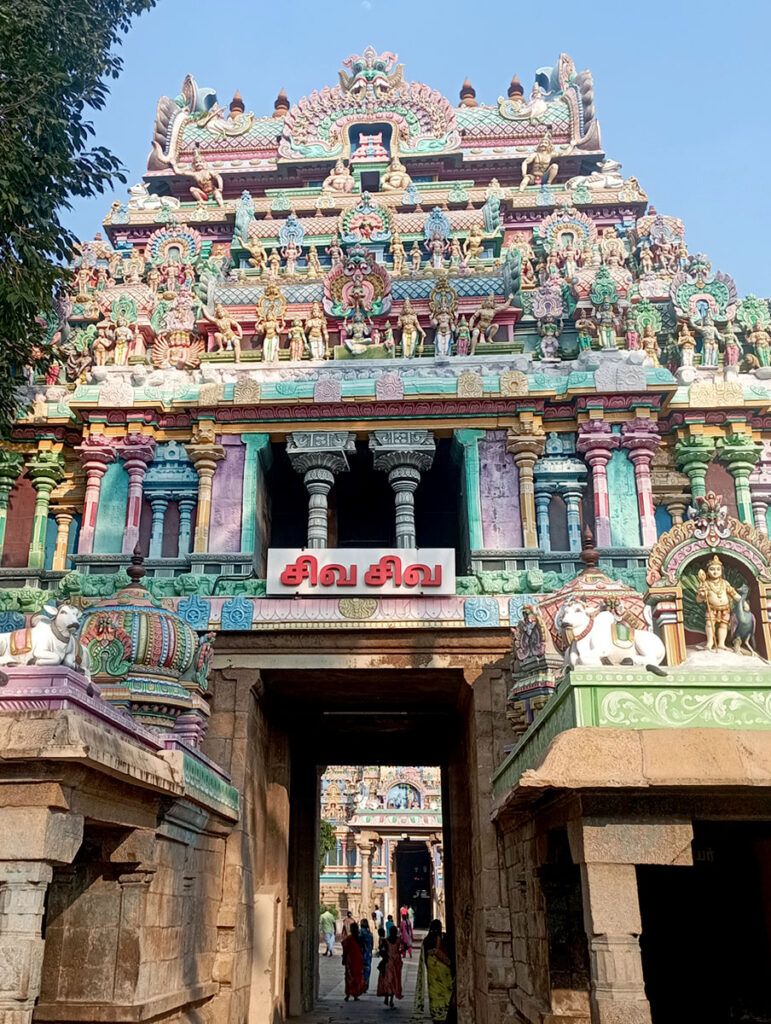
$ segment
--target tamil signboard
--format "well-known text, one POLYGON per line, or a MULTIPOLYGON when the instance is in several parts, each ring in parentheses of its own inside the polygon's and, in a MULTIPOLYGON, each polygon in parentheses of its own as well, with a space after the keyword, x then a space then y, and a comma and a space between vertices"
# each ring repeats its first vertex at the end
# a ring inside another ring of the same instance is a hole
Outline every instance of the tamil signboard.
POLYGON ((375 596, 455 595, 455 549, 359 549, 307 549, 268 549, 267 594, 273 596, 337 596, 366 594, 375 596))

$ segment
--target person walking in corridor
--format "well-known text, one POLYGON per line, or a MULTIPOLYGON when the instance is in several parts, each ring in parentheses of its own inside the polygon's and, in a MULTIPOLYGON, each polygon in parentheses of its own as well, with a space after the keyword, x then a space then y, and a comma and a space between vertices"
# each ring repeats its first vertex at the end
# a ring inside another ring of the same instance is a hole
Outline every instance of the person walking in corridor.
POLYGON ((365 987, 365 991, 369 987, 373 950, 373 935, 366 918, 363 918, 360 923, 359 930, 359 942, 361 949, 363 965, 363 972, 365 987))
POLYGON ((407 954, 412 959, 413 931, 407 912, 405 911, 401 918, 399 929, 400 942, 402 955, 406 958, 407 954))
POLYGON ((380 952, 381 962, 378 968, 379 976, 377 995, 384 997, 384 1003, 386 1008, 394 1009, 394 998, 403 999, 402 984, 402 961, 399 938, 396 927, 392 925, 386 938, 381 941, 380 952))
POLYGON ((331 910, 326 908, 320 916, 320 932, 324 942, 326 943, 326 949, 323 955, 332 958, 336 936, 336 922, 335 917, 331 910))
POLYGON ((345 972, 345 1002, 352 998, 357 1001, 366 989, 364 978, 362 952, 359 940, 359 927, 355 921, 349 927, 348 933, 342 943, 342 961, 345 972))
POLYGON ((415 999, 415 1010, 419 1013, 424 1012, 426 988, 428 992, 429 1013, 433 1024, 443 1024, 447 1021, 450 1009, 453 1004, 454 986, 448 939, 443 932, 441 921, 437 920, 432 921, 422 945, 418 970, 415 999))

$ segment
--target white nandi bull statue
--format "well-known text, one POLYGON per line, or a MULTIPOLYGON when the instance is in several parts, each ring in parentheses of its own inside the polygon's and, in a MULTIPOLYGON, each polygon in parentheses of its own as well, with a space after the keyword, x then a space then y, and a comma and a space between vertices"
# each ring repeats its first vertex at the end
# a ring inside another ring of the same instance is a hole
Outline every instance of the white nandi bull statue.
MULTIPOLYGON (((597 612, 582 599, 576 598, 565 602, 555 617, 555 627, 563 633, 569 644, 565 653, 565 664, 571 668, 578 666, 636 665, 643 666, 659 675, 666 675, 665 671, 659 667, 666 654, 665 646, 659 637, 650 629, 634 629, 621 624, 615 615, 608 609, 597 612)), ((645 608, 646 621, 651 625, 650 610, 645 608)))
POLYGON ((42 665, 49 666, 62 665, 83 673, 90 682, 90 660, 87 649, 82 646, 77 636, 81 621, 81 612, 70 604, 63 604, 58 607, 47 605, 42 612, 33 616, 29 626, 12 632, 0 633, 0 665, 14 666, 23 665, 42 665))

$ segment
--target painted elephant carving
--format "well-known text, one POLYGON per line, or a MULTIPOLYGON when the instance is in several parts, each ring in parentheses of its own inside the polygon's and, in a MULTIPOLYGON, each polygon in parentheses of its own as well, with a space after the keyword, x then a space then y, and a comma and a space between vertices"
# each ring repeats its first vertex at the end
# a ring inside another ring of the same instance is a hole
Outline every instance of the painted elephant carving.
POLYGON ((564 602, 555 619, 555 624, 568 642, 564 662, 572 668, 579 666, 640 665, 660 674, 667 674, 657 667, 663 662, 666 653, 664 644, 651 629, 632 628, 622 622, 608 609, 598 611, 581 599, 564 602))

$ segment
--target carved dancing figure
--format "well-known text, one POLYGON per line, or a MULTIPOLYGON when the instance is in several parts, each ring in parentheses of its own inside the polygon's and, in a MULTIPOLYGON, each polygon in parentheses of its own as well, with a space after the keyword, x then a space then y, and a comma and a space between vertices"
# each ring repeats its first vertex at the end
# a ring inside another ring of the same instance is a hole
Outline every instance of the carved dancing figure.
POLYGON ((522 179, 520 186, 520 191, 524 191, 530 184, 552 184, 556 177, 559 169, 555 159, 557 152, 552 143, 551 133, 547 130, 534 153, 524 159, 521 167, 522 179))
POLYGON ((305 323, 305 328, 307 335, 311 358, 317 360, 325 359, 328 355, 329 332, 326 319, 323 314, 321 304, 315 300, 312 304, 310 313, 305 323))
POLYGON ((470 229, 467 237, 464 242, 463 248, 464 260, 466 265, 470 266, 478 262, 484 252, 483 235, 482 227, 478 224, 474 224, 470 229))
POLYGON ((420 325, 418 317, 411 304, 411 300, 407 297, 396 325, 401 329, 402 357, 410 359, 414 357, 417 350, 422 351, 425 340, 425 332, 420 325))
POLYGON ((469 321, 469 326, 472 332, 471 337, 471 355, 475 354, 477 346, 480 342, 490 343, 494 341, 498 331, 498 325, 494 322, 497 315, 510 307, 512 303, 512 296, 508 297, 504 303, 496 305, 494 293, 490 292, 483 300, 478 310, 473 313, 469 321))
POLYGON ((215 325, 217 329, 213 332, 212 336, 216 352, 234 352, 235 362, 240 362, 241 344, 243 333, 242 327, 238 321, 228 315, 223 305, 219 303, 215 305, 213 318, 204 309, 204 319, 215 325))
POLYGON ((708 650, 725 650, 731 611, 731 603, 740 599, 740 594, 724 579, 722 561, 716 554, 708 564, 706 572, 699 569, 698 576, 699 583, 696 593, 697 603, 705 605, 705 628, 708 650))

